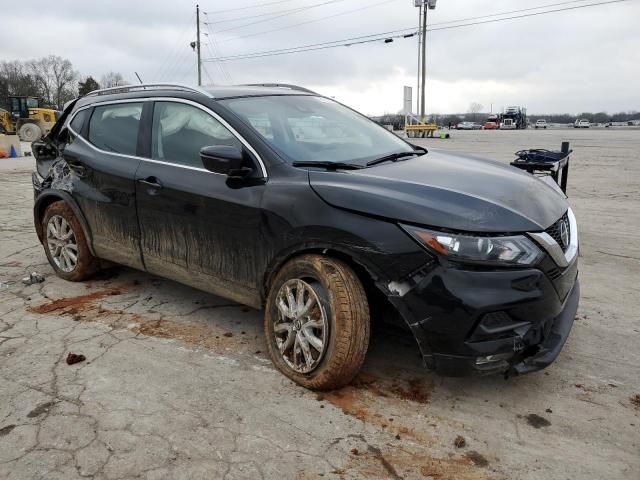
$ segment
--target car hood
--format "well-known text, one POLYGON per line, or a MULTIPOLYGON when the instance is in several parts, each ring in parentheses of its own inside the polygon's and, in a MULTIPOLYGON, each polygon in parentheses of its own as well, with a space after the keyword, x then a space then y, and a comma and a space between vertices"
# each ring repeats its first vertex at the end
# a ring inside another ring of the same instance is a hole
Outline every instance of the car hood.
POLYGON ((536 177, 510 166, 493 161, 430 150, 428 154, 395 163, 388 163, 365 169, 340 172, 309 171, 310 185, 319 196, 332 206, 375 216, 421 225, 470 232, 520 232, 544 230, 558 220, 569 206, 563 194, 536 177))

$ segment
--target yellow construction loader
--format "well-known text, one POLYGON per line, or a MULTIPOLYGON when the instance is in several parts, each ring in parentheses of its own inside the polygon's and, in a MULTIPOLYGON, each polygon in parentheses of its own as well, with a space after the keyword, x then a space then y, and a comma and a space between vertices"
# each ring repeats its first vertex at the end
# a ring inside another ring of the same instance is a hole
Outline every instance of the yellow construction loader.
POLYGON ((40 108, 38 99, 34 97, 18 96, 12 96, 8 98, 9 111, 0 108, 0 133, 11 134, 18 134, 21 141, 32 142, 39 139, 50 131, 59 115, 60 112, 52 109, 40 108))

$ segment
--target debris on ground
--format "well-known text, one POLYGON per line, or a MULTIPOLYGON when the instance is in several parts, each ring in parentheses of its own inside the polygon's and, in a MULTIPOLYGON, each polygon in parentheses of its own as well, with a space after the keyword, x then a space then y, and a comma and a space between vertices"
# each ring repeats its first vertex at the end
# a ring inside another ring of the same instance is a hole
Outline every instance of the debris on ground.
POLYGON ((454 442, 454 446, 457 448, 462 448, 466 446, 466 441, 464 437, 460 435, 459 435, 455 438, 454 442))
POLYGON ((45 278, 44 276, 36 272, 31 272, 28 277, 24 277, 21 282, 26 285, 31 285, 44 282, 45 278))
POLYGON ((9 284, 4 282, 0 282, 0 291, 4 290, 8 288, 9 288, 9 284))
POLYGON ((66 364, 71 365, 82 362, 86 360, 85 356, 81 354, 69 353, 66 359, 66 364))
POLYGON ((233 337, 233 333, 231 332, 225 332, 223 335, 223 336, 228 338, 233 337))
POLYGON ((358 449, 357 448, 353 448, 352 450, 351 448, 351 452, 352 454, 357 456, 359 453, 358 449))
POLYGON ((553 413, 552 409, 550 408, 548 408, 544 411, 546 411, 546 413, 553 413))
POLYGON ((467 458, 475 465, 481 467, 487 467, 489 464, 489 462, 483 455, 476 451, 471 451, 466 454, 466 458, 467 458))
POLYGON ((544 427, 550 426, 552 423, 545 418, 533 413, 527 415, 524 417, 529 425, 537 429, 544 427))
POLYGON ((629 399, 636 409, 640 409, 640 394, 635 394, 629 399))

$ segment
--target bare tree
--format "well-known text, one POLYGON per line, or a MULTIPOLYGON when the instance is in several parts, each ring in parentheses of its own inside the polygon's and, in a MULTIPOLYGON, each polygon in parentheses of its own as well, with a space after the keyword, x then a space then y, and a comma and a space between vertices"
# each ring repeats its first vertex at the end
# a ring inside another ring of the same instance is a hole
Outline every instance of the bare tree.
POLYGON ((469 114, 470 112, 472 121, 477 121, 479 116, 478 114, 482 111, 483 107, 483 105, 476 102, 472 102, 469 106, 468 112, 469 114))
POLYGON ((101 77, 100 84, 101 88, 108 88, 128 85, 128 82, 125 81, 121 73, 111 71, 101 77))
POLYGON ((76 88, 78 74, 73 68, 71 62, 58 56, 50 55, 40 59, 28 61, 26 64, 32 76, 35 81, 41 96, 44 100, 46 104, 60 108, 65 102, 74 98, 77 94, 76 88))

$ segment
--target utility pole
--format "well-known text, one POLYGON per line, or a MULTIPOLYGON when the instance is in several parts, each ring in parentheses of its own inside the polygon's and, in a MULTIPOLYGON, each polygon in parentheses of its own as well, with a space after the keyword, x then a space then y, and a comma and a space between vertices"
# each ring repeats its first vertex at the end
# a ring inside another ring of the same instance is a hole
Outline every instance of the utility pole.
MULTIPOLYGON (((421 89, 420 86, 420 81, 421 75, 420 77, 421 67, 421 48, 423 35, 418 35, 418 59, 417 68, 418 76, 417 74, 416 97, 416 113, 420 111, 419 101, 421 89)), ((422 28, 422 10, 423 6, 421 2, 419 5, 419 14, 418 16, 419 26, 418 30, 421 32, 422 28)))
POLYGON ((418 94, 420 98, 419 113, 420 119, 423 123, 425 120, 425 102, 426 62, 426 44, 427 22, 427 10, 431 10, 435 9, 437 0, 414 0, 414 6, 419 8, 419 25, 420 37, 418 57, 418 94))
POLYGON ((201 86, 202 82, 201 81, 201 53, 200 30, 200 13, 199 6, 197 3, 196 7, 197 37, 196 45, 197 49, 197 60, 198 82, 198 86, 201 86))
POLYGON ((421 121, 425 121, 425 91, 426 69, 426 40, 427 18, 427 12, 428 10, 427 5, 423 5, 422 10, 422 31, 421 36, 422 42, 421 65, 421 77, 420 106, 420 113, 421 121))

